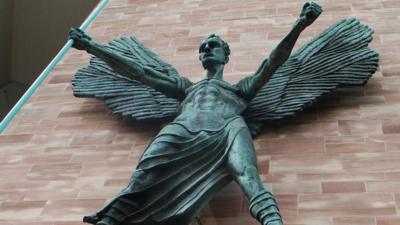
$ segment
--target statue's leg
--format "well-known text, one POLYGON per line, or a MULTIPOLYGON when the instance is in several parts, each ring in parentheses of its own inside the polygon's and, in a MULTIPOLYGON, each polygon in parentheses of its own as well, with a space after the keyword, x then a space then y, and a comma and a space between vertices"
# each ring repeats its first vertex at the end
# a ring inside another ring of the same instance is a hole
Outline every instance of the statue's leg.
POLYGON ((251 215, 257 219, 262 225, 283 225, 277 204, 271 192, 264 187, 260 179, 257 167, 257 161, 252 138, 248 130, 242 129, 238 135, 236 136, 228 157, 227 165, 236 182, 240 185, 245 194, 250 201, 250 209, 251 215))

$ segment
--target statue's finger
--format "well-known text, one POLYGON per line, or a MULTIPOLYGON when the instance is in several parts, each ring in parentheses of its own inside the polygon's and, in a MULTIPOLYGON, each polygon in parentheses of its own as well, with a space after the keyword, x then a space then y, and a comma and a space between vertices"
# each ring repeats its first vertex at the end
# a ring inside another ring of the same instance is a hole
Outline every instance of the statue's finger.
POLYGON ((75 35, 74 34, 77 32, 73 29, 75 28, 70 28, 69 33, 68 32, 69 36, 75 35))
POLYGON ((303 10, 307 9, 310 5, 309 1, 308 3, 307 1, 303 6, 303 10))
POLYGON ((321 7, 318 3, 314 2, 311 2, 311 5, 315 7, 321 7))
POLYGON ((315 14, 314 11, 310 10, 311 11, 307 11, 306 14, 305 13, 307 19, 312 19, 313 18, 315 14))
POLYGON ((321 8, 318 12, 318 14, 321 14, 323 11, 321 8))
POLYGON ((322 7, 319 5, 317 4, 313 7, 315 8, 322 11, 322 7))

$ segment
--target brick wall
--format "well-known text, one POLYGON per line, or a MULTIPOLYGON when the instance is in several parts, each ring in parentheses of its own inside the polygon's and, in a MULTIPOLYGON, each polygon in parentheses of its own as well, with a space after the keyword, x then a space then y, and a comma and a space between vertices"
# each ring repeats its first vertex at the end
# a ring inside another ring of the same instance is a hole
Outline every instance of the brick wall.
MULTIPOLYGON (((365 87, 339 90, 295 119, 280 126, 267 127, 255 141, 262 178, 266 185, 270 186, 278 199, 286 225, 399 225, 400 221, 400 46, 400 2, 396 0, 327 0, 319 2, 324 6, 324 13, 313 25, 302 34, 298 46, 340 18, 356 17, 376 30, 371 46, 380 53, 380 69, 365 87)), ((140 155, 153 135, 158 131, 156 126, 145 127, 116 118, 101 102, 91 99, 79 99, 72 96, 70 80, 77 69, 87 64, 89 56, 72 49, 26 104, 0 138, 0 224, 5 225, 70 225, 81 224, 81 217, 96 210, 108 199, 126 185, 140 155)), ((232 0, 210 1, 168 0, 112 0, 89 28, 88 33, 102 43, 114 36, 135 35, 184 74, 196 81, 201 79, 204 73, 197 59, 197 48, 199 43, 207 34, 218 33, 230 43, 232 52, 230 63, 226 69, 226 79, 233 82, 254 71, 259 63, 290 28, 302 5, 302 1, 284 0, 246 1, 232 0)), ((248 215, 248 203, 237 186, 232 183, 204 209, 201 218, 203 225, 222 224, 258 224, 248 215)))

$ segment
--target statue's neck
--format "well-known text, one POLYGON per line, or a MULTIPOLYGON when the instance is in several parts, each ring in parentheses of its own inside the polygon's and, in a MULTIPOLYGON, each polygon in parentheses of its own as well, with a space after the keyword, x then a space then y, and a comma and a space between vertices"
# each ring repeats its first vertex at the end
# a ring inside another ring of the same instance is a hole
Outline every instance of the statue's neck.
POLYGON ((206 78, 209 79, 216 79, 221 80, 223 79, 223 75, 224 65, 222 64, 218 65, 217 64, 214 68, 208 69, 207 68, 206 78))

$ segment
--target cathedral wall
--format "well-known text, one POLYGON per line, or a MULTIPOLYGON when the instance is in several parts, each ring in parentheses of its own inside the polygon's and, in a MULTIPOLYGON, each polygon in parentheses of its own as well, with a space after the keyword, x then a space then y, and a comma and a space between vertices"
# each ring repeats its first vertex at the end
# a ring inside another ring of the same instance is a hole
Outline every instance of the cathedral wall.
MULTIPOLYGON (((356 17, 375 30, 374 39, 370 46, 380 53, 380 68, 373 76, 365 87, 339 90, 322 99, 321 103, 305 111, 299 116, 280 125, 269 125, 254 141, 257 151, 259 167, 263 182, 275 193, 286 225, 400 225, 400 53, 400 3, 396 0, 377 0, 329 1, 317 1, 323 5, 324 11, 320 18, 302 34, 296 46, 298 47, 339 19, 356 17)), ((159 129, 156 125, 145 126, 114 116, 100 100, 73 98, 70 81, 77 69, 87 65, 89 57, 86 53, 72 50, 64 58, 0 136, 0 221, 2 225, 80 225, 82 216, 93 212, 126 185, 143 150, 159 129)), ((258 65, 289 30, 299 13, 303 2, 286 0, 244 1, 235 0, 205 1, 169 0, 110 0, 109 4, 95 20, 87 31, 94 39, 103 42, 117 36, 135 35, 183 74, 195 81, 202 79, 204 72, 198 60, 197 47, 204 37, 211 33, 217 33, 230 43, 232 54, 225 73, 226 80, 233 83, 255 71, 258 65)), ((259 224, 248 214, 248 202, 238 187, 232 183, 201 211, 200 219, 203 225, 248 224, 259 224)))

